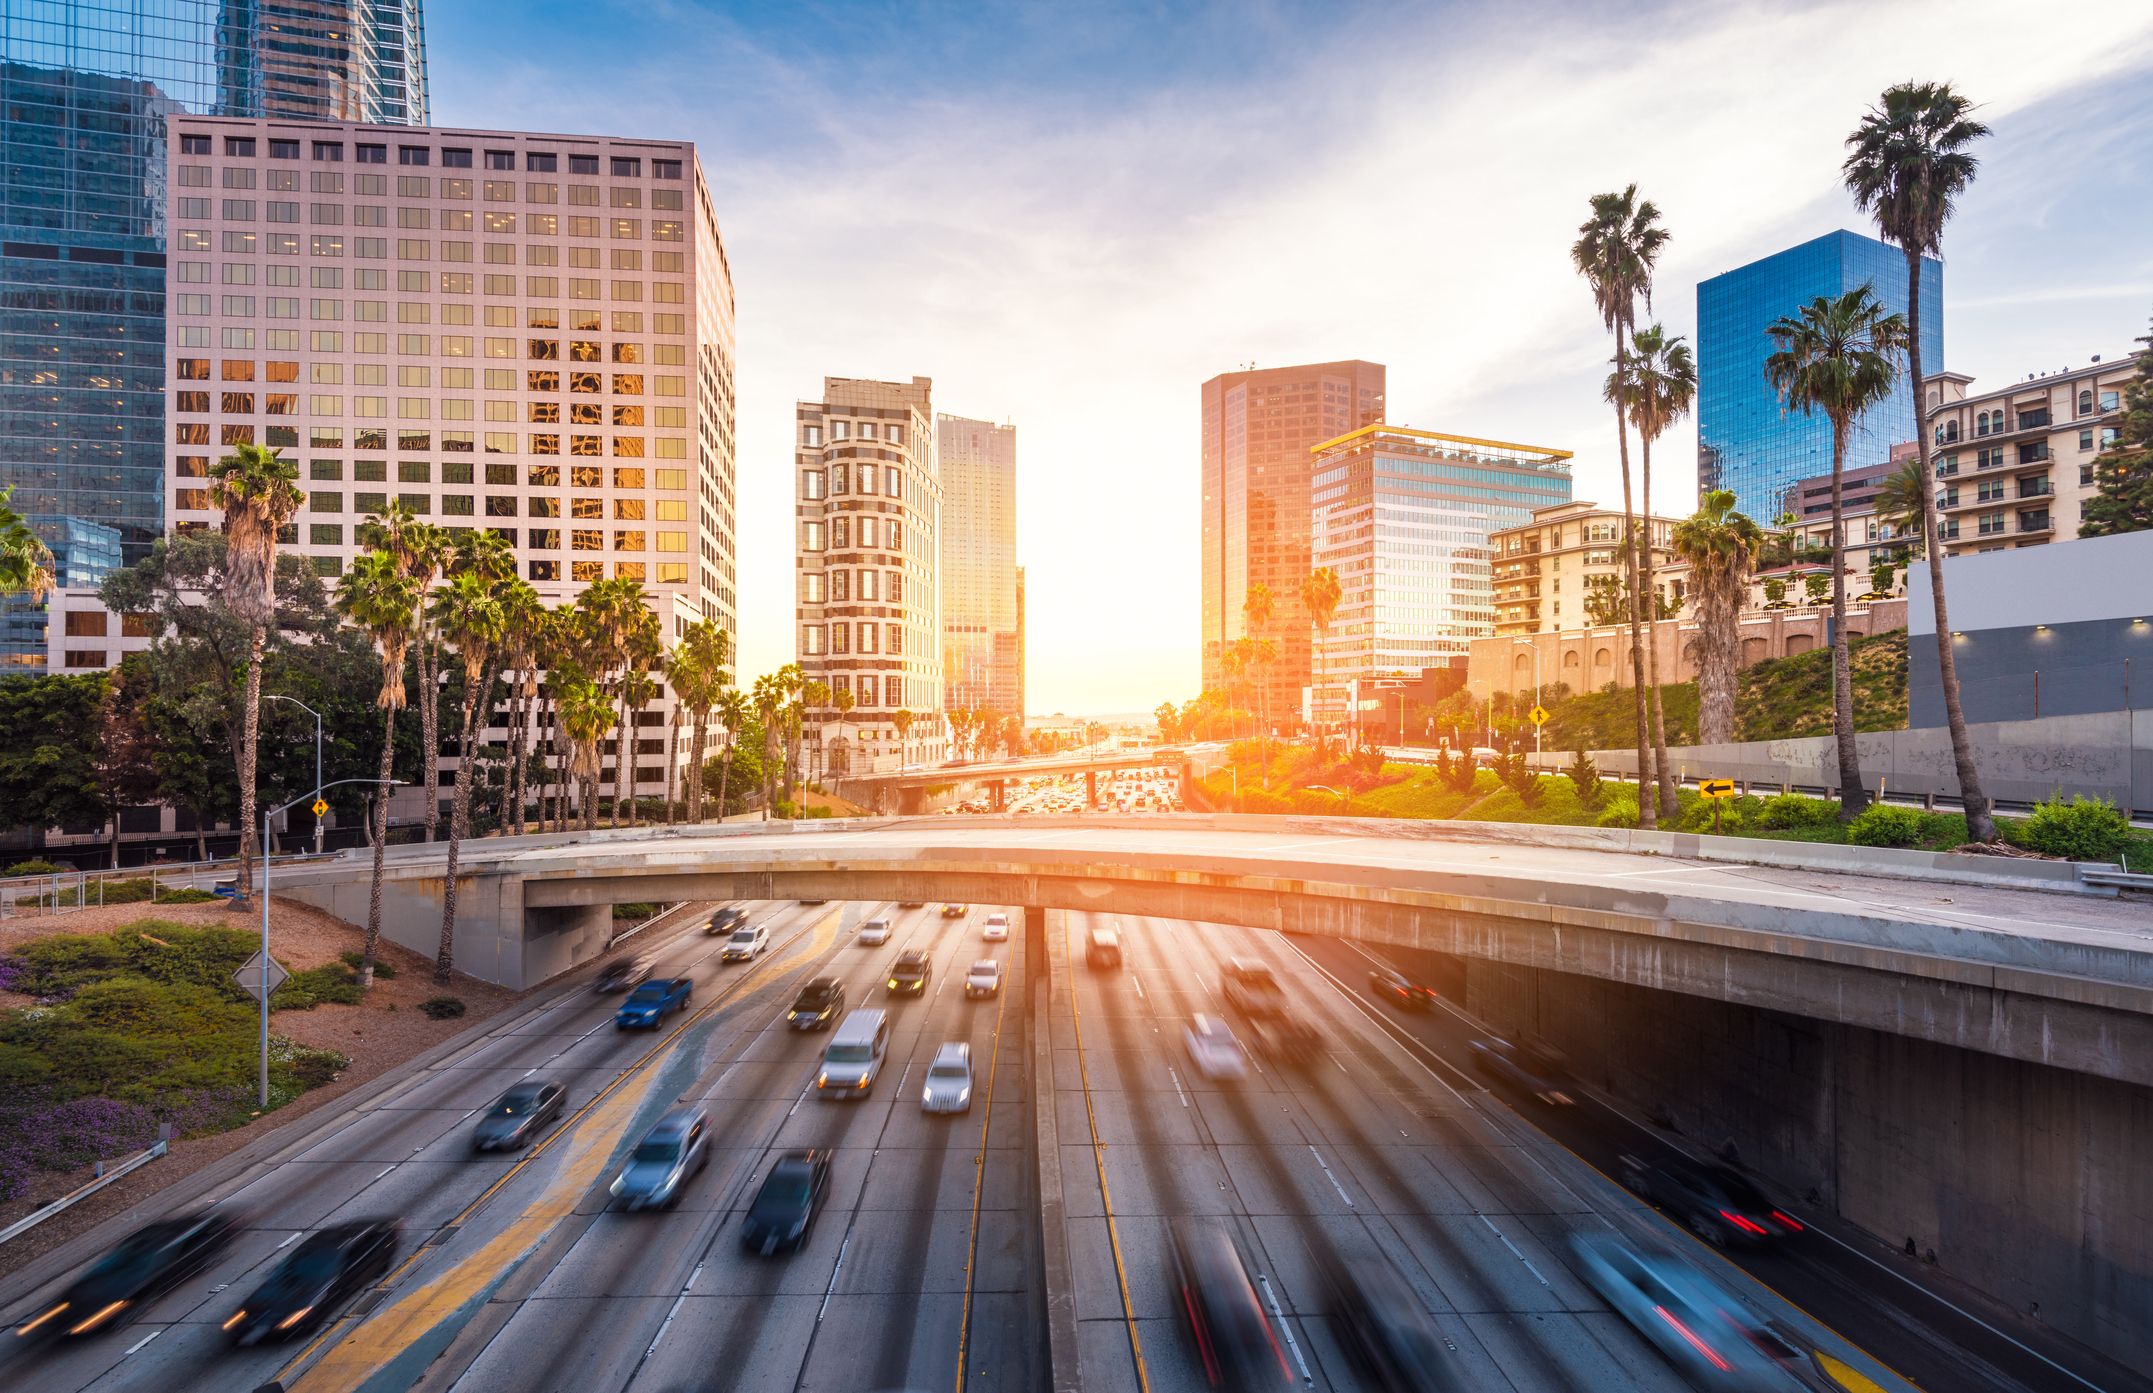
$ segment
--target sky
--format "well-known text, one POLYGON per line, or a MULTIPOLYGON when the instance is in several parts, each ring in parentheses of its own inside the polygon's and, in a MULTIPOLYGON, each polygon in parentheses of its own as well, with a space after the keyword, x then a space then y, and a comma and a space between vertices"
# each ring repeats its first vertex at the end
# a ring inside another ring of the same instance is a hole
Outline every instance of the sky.
MULTIPOLYGON (((1387 364, 1391 423, 1574 450, 1575 498, 1619 499, 1614 421, 1599 397, 1611 343, 1567 257, 1591 195, 1637 183, 1674 236, 1658 266, 1652 317, 1693 338, 1696 282, 1840 227, 1873 233, 1839 185, 1844 139, 1883 87, 1902 80, 1951 80, 1992 128, 1977 180, 1945 233, 1945 364, 1986 386, 2130 352, 2153 306, 2153 11, 2140 0, 2085 0, 2062 18, 1991 0, 1790 4, 1073 4, 433 3, 427 18, 435 123, 696 141, 734 272, 739 309, 738 581, 742 680, 793 660, 792 403, 820 397, 822 376, 933 380, 936 410, 1018 426, 1020 563, 1027 567, 1030 712, 1139 711, 1198 693, 1199 385, 1232 368, 1360 358, 1387 364)), ((1655 450, 1655 512, 1694 505, 1695 427, 1685 420, 1655 450)))

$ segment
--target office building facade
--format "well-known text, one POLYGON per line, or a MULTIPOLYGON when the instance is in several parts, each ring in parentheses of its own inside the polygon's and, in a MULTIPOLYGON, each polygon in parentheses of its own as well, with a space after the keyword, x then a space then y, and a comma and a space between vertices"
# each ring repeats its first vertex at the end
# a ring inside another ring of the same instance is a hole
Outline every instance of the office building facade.
POLYGON ((1972 377, 1948 372, 1929 375, 1931 448, 1941 539, 1947 556, 2020 548, 2076 538, 2086 500, 2098 494, 2095 461, 2102 450, 2114 445, 2121 425, 2124 389, 2136 372, 2132 355, 2096 356, 2081 367, 2029 374, 2025 380, 1980 393, 1971 392, 1972 377))
MULTIPOLYGON (((1768 327, 1820 296, 1835 297, 1865 284, 1890 311, 1908 311, 1906 265, 1900 249, 1852 232, 1837 231, 1697 284, 1699 488, 1734 490, 1739 509, 1768 524, 1787 488, 1798 480, 1830 471, 1833 430, 1827 417, 1786 411, 1765 377, 1765 362, 1779 348, 1768 327)), ((1912 390, 1903 380, 1886 400, 1870 410, 1857 425, 1843 465, 1854 470, 1887 462, 1892 443, 1914 438, 1915 414, 1912 390)), ((1922 359, 1932 375, 1944 367, 1941 263, 1924 259, 1922 277, 1922 359)))
POLYGON ((948 709, 990 709, 1004 715, 1022 715, 1021 626, 1016 558, 1016 432, 1015 427, 944 414, 937 416, 935 441, 937 468, 943 491, 939 562, 944 698, 948 709))
MULTIPOLYGON (((1618 611, 1627 576, 1626 521, 1623 510, 1604 508, 1594 502, 1578 501, 1535 510, 1526 523, 1494 530, 1489 545, 1495 616, 1494 635, 1507 636, 1580 629, 1595 625, 1590 602, 1596 594, 1613 594, 1618 611)), ((1653 516, 1642 521, 1651 545, 1650 562, 1657 572, 1651 587, 1663 601, 1681 600, 1686 591, 1686 566, 1673 576, 1664 571, 1672 559, 1668 538, 1678 519, 1653 516)))
POLYGON ((1316 564, 1311 526, 1311 450, 1321 443, 1385 419, 1386 370, 1381 364, 1351 360, 1220 374, 1201 388, 1201 676, 1206 691, 1226 686, 1220 659, 1243 636, 1269 637, 1279 648, 1279 659, 1264 673, 1265 699, 1272 713, 1296 711, 1311 677, 1310 619, 1298 596, 1301 583, 1316 564), (1269 587, 1276 609, 1261 635, 1253 634, 1243 610, 1249 589, 1258 583, 1269 587))
POLYGON ((804 743, 809 776, 879 772, 948 758, 939 591, 943 490, 936 466, 931 378, 915 377, 908 383, 825 377, 822 399, 796 402, 795 444, 797 660, 806 676, 852 698, 852 711, 812 710, 804 743))
POLYGON ((1354 705, 1357 684, 1415 674, 1468 657, 1474 639, 1495 633, 1491 533, 1542 508, 1569 501, 1571 452, 1388 426, 1369 426, 1324 443, 1313 454, 1313 564, 1337 571, 1344 594, 1327 632, 1319 639, 1305 708, 1318 726, 1337 725, 1354 705))

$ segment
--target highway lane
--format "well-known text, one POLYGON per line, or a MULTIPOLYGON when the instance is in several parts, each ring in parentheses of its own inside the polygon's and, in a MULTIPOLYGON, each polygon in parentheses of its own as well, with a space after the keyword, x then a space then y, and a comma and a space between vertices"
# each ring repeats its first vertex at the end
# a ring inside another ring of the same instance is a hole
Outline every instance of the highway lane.
MULTIPOLYGON (((1127 964, 1121 972, 1088 970, 1079 955, 1068 965, 1075 1015, 1055 1019, 1064 1176, 1087 1388, 1182 1389, 1201 1385, 1165 1299, 1168 1216, 1207 1213, 1227 1223, 1276 1298, 1295 1364, 1317 1388, 1360 1387, 1334 1338, 1310 1258, 1327 1246, 1352 1261, 1391 1260, 1424 1299, 1469 1387, 1493 1389, 1682 1389, 1683 1381, 1570 1271, 1564 1241, 1572 1230, 1629 1226, 1637 1206, 1612 1185, 1580 1186, 1580 1167, 1551 1164, 1552 1148, 1507 1123, 1465 1077, 1445 1079, 1375 1026, 1354 1002, 1308 971, 1277 934, 1118 916, 1127 964), (1192 1075, 1178 1033, 1192 1013, 1220 1014, 1218 964, 1231 955, 1271 961, 1296 1005, 1326 1035, 1325 1056, 1306 1072, 1263 1066, 1243 1082, 1214 1084, 1192 1075), (1110 1237, 1098 1179, 1103 1170, 1113 1218, 1110 1237)), ((1860 1354, 1798 1324, 1798 1312, 1767 1305, 1758 1309, 1846 1359, 1860 1354)), ((1091 917, 1071 914, 1069 934, 1080 938, 1091 917)))

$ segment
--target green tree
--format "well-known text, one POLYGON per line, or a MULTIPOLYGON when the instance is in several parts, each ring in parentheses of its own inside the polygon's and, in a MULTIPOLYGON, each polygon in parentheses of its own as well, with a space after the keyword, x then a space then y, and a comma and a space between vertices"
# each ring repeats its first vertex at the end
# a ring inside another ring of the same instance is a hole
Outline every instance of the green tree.
POLYGON ((1852 822, 1866 806, 1855 739, 1852 686, 1846 627, 1846 540, 1843 515, 1843 468, 1847 442, 1855 423, 1889 396, 1897 380, 1900 356, 1906 351, 1908 328, 1905 317, 1887 310, 1866 285, 1833 297, 1821 296, 1766 329, 1779 347, 1765 362, 1765 376, 1788 410, 1827 416, 1833 428, 1831 514, 1834 698, 1834 725, 1839 766, 1842 821, 1852 822))
MULTIPOLYGON (((1858 208, 1874 215, 1884 239, 1900 245, 1906 266, 1910 316, 1906 336, 1909 378, 1915 396, 1917 457, 1923 479, 1921 533, 1926 542, 1941 686, 1970 839, 1993 843, 1997 834, 1960 703, 1940 546, 1933 544, 1937 532, 1933 493, 1925 484, 1932 479, 1930 413, 1932 406, 1920 351, 1921 259, 1926 255, 1942 258, 1941 233, 1979 165, 1969 148, 1990 130, 1971 118, 1972 103, 1946 83, 1903 83, 1888 88, 1846 141, 1852 152, 1843 164, 1844 181, 1858 208)), ((1838 490, 1834 482, 1835 528, 1838 490)))
MULTIPOLYGON (((1590 284, 1596 305, 1615 341, 1615 370, 1609 381, 1609 400, 1615 408, 1624 499, 1628 583, 1632 598, 1630 610, 1631 648, 1639 771, 1651 768, 1641 621, 1637 598, 1642 592, 1637 544, 1638 524, 1633 502, 1628 442, 1627 347, 1635 328, 1636 302, 1641 298, 1649 312, 1653 273, 1658 257, 1671 234, 1658 225, 1659 211, 1650 201, 1638 202, 1634 183, 1620 193, 1591 196, 1592 217, 1582 224, 1571 254, 1574 267, 1590 284)), ((1658 825, 1651 799, 1640 799, 1640 826, 1649 828, 1658 825)))
MULTIPOLYGON (((1657 609, 1660 599, 1656 576, 1657 539, 1652 535, 1651 480, 1651 452, 1653 443, 1690 408, 1696 393, 1696 369, 1688 346, 1680 336, 1669 336, 1659 324, 1633 334, 1627 395, 1631 422, 1638 430, 1641 448, 1641 515, 1644 525, 1642 591, 1657 609)), ((1648 631, 1647 653, 1650 670, 1649 720, 1658 788, 1658 816, 1674 819, 1679 811, 1675 779, 1667 749, 1655 623, 1648 631)))
POLYGON ((383 737, 376 777, 382 782, 373 801, 370 830, 373 849, 368 919, 358 978, 362 990, 371 989, 380 928, 388 809, 397 712, 406 705, 405 660, 419 626, 424 583, 403 572, 392 553, 377 550, 358 556, 337 587, 337 609, 381 648, 383 677, 374 703, 382 713, 383 737))
POLYGON ((729 633, 711 617, 690 625, 667 657, 667 675, 672 686, 676 712, 685 712, 691 721, 691 753, 685 798, 689 823, 700 822, 704 789, 702 774, 707 754, 710 715, 731 682, 732 647, 729 633))
POLYGON ((2079 537, 2105 536, 2153 528, 2153 333, 2135 340, 2144 347, 2136 357, 2136 373, 2123 391, 2123 414, 2115 425, 2116 437, 2096 458, 2096 495, 2083 501, 2079 537))
POLYGON ((1671 550, 1689 563, 1693 592, 1697 598, 1699 630, 1699 743, 1706 745, 1732 743, 1735 735, 1734 712, 1740 643, 1739 616, 1748 577, 1764 535, 1754 521, 1735 509, 1736 495, 1730 490, 1708 491, 1696 513, 1676 525, 1671 534, 1671 550))
POLYGON ((453 965, 453 936, 457 903, 456 875, 461 841, 469 834, 471 794, 479 713, 489 707, 504 630, 504 607, 494 585, 468 570, 435 588, 426 616, 435 633, 455 652, 462 669, 462 714, 458 752, 462 767, 455 784, 443 899, 444 910, 434 976, 437 985, 448 986, 453 965))
POLYGON ((1879 483, 1874 499, 1874 512, 1879 523, 1890 528, 1897 537, 1905 539, 1902 547, 1893 548, 1893 553, 1902 559, 1925 555, 1925 537, 1922 521, 1925 506, 1924 497, 1930 492, 1931 485, 1918 460, 1909 460, 1879 483))
POLYGON ((729 686, 718 695, 715 708, 723 733, 719 773, 718 818, 721 823, 729 812, 728 785, 738 752, 738 737, 752 719, 753 710, 749 694, 734 686, 729 686))
POLYGON ((604 731, 614 723, 614 709, 610 694, 597 682, 581 677, 556 676, 559 723, 572 749, 571 771, 576 780, 581 827, 587 831, 595 829, 604 731))
MULTIPOLYGON (((416 579, 424 592, 441 571, 452 548, 452 537, 444 530, 424 521, 400 502, 388 505, 382 513, 371 515, 355 530, 361 546, 386 551, 395 558, 401 574, 416 579)), ((437 649, 432 631, 423 624, 413 639, 417 682, 422 698, 419 703, 421 722, 421 778, 424 788, 424 838, 429 843, 436 840, 439 815, 439 725, 441 700, 437 649)))
POLYGON ((100 741, 110 682, 104 673, 75 676, 0 677, 0 804, 10 825, 27 825, 34 837, 48 827, 101 825, 112 812, 100 775, 100 741))
POLYGON ((9 506, 11 487, 0 491, 0 596, 25 592, 34 601, 42 598, 53 587, 52 554, 30 528, 23 516, 9 506))

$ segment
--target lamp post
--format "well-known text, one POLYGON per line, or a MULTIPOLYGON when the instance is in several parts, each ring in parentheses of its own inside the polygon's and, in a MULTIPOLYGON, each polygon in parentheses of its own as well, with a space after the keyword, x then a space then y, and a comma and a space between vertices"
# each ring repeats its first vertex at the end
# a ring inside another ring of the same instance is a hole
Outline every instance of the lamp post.
POLYGON ((1350 791, 1337 789, 1320 785, 1309 785, 1312 790, 1332 793, 1341 798, 1341 815, 1345 815, 1350 803, 1350 791))
POLYGON ((262 821, 262 862, 260 888, 262 910, 260 960, 261 964, 259 1048, 259 1102, 262 1109, 267 1110, 269 1098, 268 1061, 270 1005, 269 874, 268 833, 271 818, 310 797, 318 800, 325 788, 354 783, 376 784, 387 783, 392 791, 398 780, 346 779, 327 785, 318 785, 314 792, 276 808, 264 811, 262 821))
MULTIPOLYGON (((264 700, 288 702, 299 706, 314 716, 316 725, 316 794, 317 800, 322 784, 322 718, 319 712, 294 698, 280 695, 269 695, 264 700)), ((322 853, 324 833, 320 815, 316 814, 315 822, 315 855, 322 853)))

